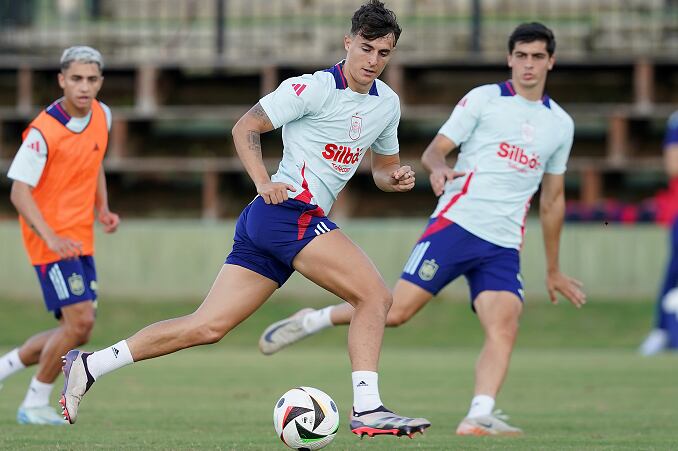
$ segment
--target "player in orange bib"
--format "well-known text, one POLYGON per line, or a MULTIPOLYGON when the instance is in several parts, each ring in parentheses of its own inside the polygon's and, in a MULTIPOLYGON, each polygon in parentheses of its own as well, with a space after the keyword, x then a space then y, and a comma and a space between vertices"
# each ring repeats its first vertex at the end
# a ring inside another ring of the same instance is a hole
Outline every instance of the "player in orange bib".
POLYGON ((23 141, 9 169, 8 176, 12 180, 11 199, 19 214, 24 244, 30 260, 38 275, 47 309, 59 320, 59 326, 32 336, 22 345, 0 358, 0 381, 28 366, 38 364, 39 368, 17 413, 17 421, 22 424, 39 424, 60 425, 65 423, 61 416, 50 406, 49 397, 61 367, 61 356, 70 349, 87 342, 95 321, 97 283, 94 261, 94 245, 93 226, 95 215, 107 233, 115 232, 120 218, 109 210, 105 177, 102 161, 107 147, 111 118, 110 108, 95 99, 103 83, 103 62, 101 54, 91 47, 78 46, 66 49, 61 58, 61 69, 57 79, 65 95, 40 113, 23 133, 23 141))

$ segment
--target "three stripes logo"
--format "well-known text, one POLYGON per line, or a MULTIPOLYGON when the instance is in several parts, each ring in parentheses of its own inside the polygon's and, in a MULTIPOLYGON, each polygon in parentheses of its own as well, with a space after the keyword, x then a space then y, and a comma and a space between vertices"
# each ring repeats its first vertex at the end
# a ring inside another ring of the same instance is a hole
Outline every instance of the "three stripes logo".
POLYGON ((328 226, 324 224, 324 222, 320 221, 316 226, 314 231, 317 236, 329 232, 330 230, 328 226))
POLYGON ((301 84, 296 83, 292 84, 292 87, 297 96, 300 96, 307 86, 306 84, 301 84))
POLYGON ((57 263, 48 271, 48 274, 55 290, 58 298, 61 301, 68 299, 70 295, 63 275, 57 263))
POLYGON ((112 347, 112 350, 114 354, 114 357, 117 359, 119 352, 119 350, 114 347, 112 347))
POLYGON ((28 149, 29 148, 38 153, 40 153, 40 143, 39 141, 35 141, 28 145, 28 149))
POLYGON ((430 241, 426 241, 417 244, 413 250, 404 268, 404 272, 413 275, 419 266, 426 252, 430 245, 430 241))

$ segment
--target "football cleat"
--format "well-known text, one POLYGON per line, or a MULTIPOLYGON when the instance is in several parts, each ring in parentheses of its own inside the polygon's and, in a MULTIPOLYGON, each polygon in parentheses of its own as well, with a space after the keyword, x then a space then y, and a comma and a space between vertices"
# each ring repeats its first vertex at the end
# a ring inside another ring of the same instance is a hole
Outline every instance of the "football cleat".
POLYGON ((376 435, 390 435, 401 436, 406 435, 412 438, 416 432, 423 433, 425 429, 431 425, 429 421, 423 418, 412 418, 404 417, 394 413, 383 406, 381 406, 376 409, 358 413, 353 408, 350 418, 350 428, 352 432, 362 438, 365 435, 372 437, 376 435))
POLYGON ((51 406, 41 406, 39 407, 19 407, 17 414, 17 422, 20 424, 47 425, 64 425, 68 424, 51 406))
POLYGON ((262 353, 266 355, 271 355, 292 344, 312 334, 303 328, 303 319, 306 314, 316 311, 311 308, 304 308, 293 315, 285 319, 276 322, 267 327, 262 334, 259 341, 259 348, 262 353))
POLYGON ((479 416, 471 418, 468 417, 463 419, 456 430, 456 435, 468 436, 466 435, 477 436, 486 436, 490 435, 503 436, 515 436, 524 434, 521 429, 511 426, 507 423, 508 417, 500 410, 496 410, 492 414, 479 416))
POLYGON ((72 350, 67 353, 63 359, 64 364, 62 368, 65 380, 61 398, 59 402, 62 407, 62 412, 64 417, 69 423, 74 424, 77 419, 79 405, 85 393, 88 391, 95 381, 89 372, 87 366, 87 357, 92 354, 76 350, 72 350))

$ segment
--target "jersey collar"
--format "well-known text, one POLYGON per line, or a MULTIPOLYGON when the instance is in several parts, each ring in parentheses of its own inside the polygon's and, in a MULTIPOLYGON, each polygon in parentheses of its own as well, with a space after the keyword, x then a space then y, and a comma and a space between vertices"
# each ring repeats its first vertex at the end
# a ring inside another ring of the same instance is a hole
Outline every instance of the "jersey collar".
POLYGON ((62 98, 49 105, 46 109, 46 113, 53 117, 63 125, 65 126, 71 119, 71 117, 65 110, 61 105, 62 98))
MULTIPOLYGON (((516 92, 511 80, 507 80, 498 84, 500 88, 501 92, 501 96, 515 96, 516 92)), ((551 108, 549 96, 545 92, 541 100, 543 105, 550 109, 551 108)))
MULTIPOLYGON (((336 64, 332 67, 325 70, 325 72, 330 72, 334 77, 337 89, 344 90, 348 87, 348 83, 343 71, 343 66, 346 60, 343 60, 336 64)), ((369 91, 369 95, 377 96, 379 95, 377 90, 376 81, 375 79, 369 91)))

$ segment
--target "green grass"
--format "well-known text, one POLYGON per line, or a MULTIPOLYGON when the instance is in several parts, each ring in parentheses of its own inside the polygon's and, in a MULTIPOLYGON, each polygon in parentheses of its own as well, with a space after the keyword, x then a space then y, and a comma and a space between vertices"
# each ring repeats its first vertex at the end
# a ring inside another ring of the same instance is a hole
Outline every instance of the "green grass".
MULTIPOLYGON (((536 302, 528 303, 522 323, 521 338, 498 406, 510 412, 513 422, 527 433, 518 439, 462 438, 453 435, 457 423, 466 412, 472 391, 473 369, 481 338, 476 320, 463 302, 435 301, 404 327, 388 330, 380 367, 380 388, 387 405, 407 415, 425 415, 434 424, 425 435, 414 440, 385 437, 360 440, 349 432, 345 421, 351 404, 350 367, 345 348, 345 328, 331 330, 271 357, 261 356, 256 349, 257 336, 267 323, 299 308, 299 304, 276 298, 219 345, 187 350, 170 356, 133 365, 101 379, 83 403, 78 424, 60 429, 15 425, 15 407, 20 403, 33 371, 26 371, 6 381, 0 396, 0 449, 190 449, 267 450, 286 449, 275 435, 272 423, 272 407, 278 396, 295 385, 311 385, 329 392, 342 411, 340 433, 328 449, 452 449, 590 449, 603 450, 674 449, 678 447, 675 417, 678 387, 675 383, 676 355, 642 359, 634 353, 651 320, 651 303, 591 302, 582 312, 565 305, 554 307, 536 302)), ((102 304, 92 349, 124 338, 148 322, 190 312, 194 307, 188 303, 146 304, 114 300, 102 304)), ((6 351, 33 330, 53 325, 34 302, 0 301, 0 346, 6 351)))

